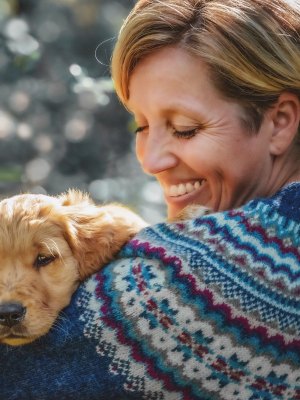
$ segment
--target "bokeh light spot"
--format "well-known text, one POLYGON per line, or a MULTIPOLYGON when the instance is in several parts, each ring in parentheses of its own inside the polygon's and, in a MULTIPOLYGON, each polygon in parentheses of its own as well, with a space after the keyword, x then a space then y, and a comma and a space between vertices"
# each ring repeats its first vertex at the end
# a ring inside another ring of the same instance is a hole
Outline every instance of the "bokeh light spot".
POLYGON ((49 162, 46 160, 42 158, 36 158, 29 162, 26 166, 25 171, 27 179, 28 179, 32 182, 38 182, 44 180, 49 174, 51 170, 51 166, 49 162))

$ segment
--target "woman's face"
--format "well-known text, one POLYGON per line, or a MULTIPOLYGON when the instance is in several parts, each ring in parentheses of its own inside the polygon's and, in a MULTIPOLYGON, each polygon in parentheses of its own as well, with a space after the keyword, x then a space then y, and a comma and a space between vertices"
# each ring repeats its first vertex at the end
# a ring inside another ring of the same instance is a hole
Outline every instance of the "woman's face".
POLYGON ((147 57, 137 65, 130 79, 128 107, 134 115, 138 126, 136 141, 136 151, 137 157, 144 171, 156 177, 163 190, 168 210, 168 215, 171 219, 188 204, 200 204, 216 210, 224 210, 239 206, 254 197, 268 194, 272 169, 272 157, 269 150, 269 140, 272 123, 265 116, 260 131, 256 134, 250 133, 242 123, 243 111, 239 105, 223 98, 215 88, 209 76, 207 66, 197 57, 192 56, 182 49, 173 47, 167 47, 147 57))

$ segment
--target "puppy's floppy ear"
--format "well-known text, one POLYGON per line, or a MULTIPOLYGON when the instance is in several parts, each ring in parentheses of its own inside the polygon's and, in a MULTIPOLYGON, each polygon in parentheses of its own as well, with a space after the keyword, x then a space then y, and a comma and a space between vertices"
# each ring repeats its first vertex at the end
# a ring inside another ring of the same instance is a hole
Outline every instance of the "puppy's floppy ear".
POLYGON ((110 204, 102 206, 96 206, 88 196, 79 191, 71 190, 60 196, 61 206, 61 214, 65 221, 67 228, 65 235, 75 257, 79 264, 79 274, 81 281, 98 270, 112 259, 125 243, 130 239, 141 229, 147 225, 141 218, 125 207, 115 204, 110 204))

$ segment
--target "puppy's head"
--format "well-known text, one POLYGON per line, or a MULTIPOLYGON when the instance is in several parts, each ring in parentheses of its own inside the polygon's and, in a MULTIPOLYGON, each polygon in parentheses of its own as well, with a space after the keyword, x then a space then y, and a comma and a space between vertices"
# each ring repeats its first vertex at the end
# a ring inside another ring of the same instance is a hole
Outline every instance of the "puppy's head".
POLYGON ((124 207, 116 205, 95 206, 86 195, 76 191, 71 191, 59 197, 27 194, 11 197, 0 202, 0 342, 12 345, 29 343, 47 332, 53 324, 61 310, 68 305, 78 283, 110 261, 128 239, 146 225, 139 217, 124 207))

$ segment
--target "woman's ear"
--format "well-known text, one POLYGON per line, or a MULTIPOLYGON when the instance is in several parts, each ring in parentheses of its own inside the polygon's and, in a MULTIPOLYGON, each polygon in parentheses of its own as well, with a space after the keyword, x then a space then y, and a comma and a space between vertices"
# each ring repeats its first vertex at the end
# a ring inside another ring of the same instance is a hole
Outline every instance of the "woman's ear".
POLYGON ((270 142, 270 150, 271 154, 276 155, 282 155, 291 145, 296 137, 299 129, 300 119, 300 101, 297 95, 290 92, 283 92, 279 97, 276 103, 270 111, 270 113, 273 125, 272 134, 270 142))

